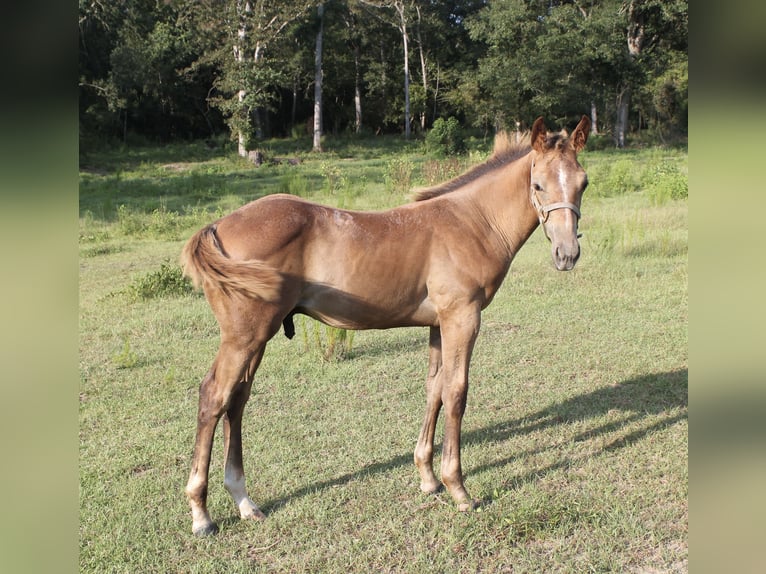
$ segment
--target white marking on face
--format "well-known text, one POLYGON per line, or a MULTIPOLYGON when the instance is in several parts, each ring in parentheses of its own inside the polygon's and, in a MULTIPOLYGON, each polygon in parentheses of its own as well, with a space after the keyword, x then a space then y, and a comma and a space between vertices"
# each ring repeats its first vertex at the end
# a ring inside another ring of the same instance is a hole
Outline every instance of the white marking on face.
POLYGON ((563 165, 559 165, 559 182, 562 190, 563 196, 563 201, 569 201, 568 186, 568 177, 563 165))

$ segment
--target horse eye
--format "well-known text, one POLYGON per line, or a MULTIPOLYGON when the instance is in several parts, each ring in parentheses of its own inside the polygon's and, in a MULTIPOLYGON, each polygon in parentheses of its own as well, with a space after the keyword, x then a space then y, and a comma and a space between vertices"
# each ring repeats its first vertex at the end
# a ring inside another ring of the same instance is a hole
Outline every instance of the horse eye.
POLYGON ((540 185, 536 183, 534 183, 533 186, 534 190, 538 192, 542 191, 542 189, 540 185))

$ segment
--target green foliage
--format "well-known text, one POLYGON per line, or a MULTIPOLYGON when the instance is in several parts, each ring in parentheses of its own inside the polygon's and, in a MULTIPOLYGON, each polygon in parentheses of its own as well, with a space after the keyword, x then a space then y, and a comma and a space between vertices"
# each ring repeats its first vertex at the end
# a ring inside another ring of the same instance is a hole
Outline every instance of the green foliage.
POLYGON ((354 336, 354 331, 329 326, 307 317, 303 316, 296 318, 299 324, 304 353, 316 351, 324 361, 338 361, 348 357, 353 346, 354 336))
POLYGON ((409 192, 412 186, 412 181, 414 166, 413 161, 404 156, 396 157, 388 161, 386 165, 385 180, 385 188, 391 194, 402 196, 409 192))
POLYGON ((184 277, 181 268, 177 265, 173 265, 167 263, 162 263, 159 270, 147 273, 135 279, 130 285, 127 290, 130 297, 139 300, 146 300, 161 297, 170 297, 187 295, 193 293, 194 290, 188 279, 184 277))
MULTIPOLYGON (((191 536, 189 510, 181 490, 189 474, 199 383, 211 365, 220 338, 216 322, 204 297, 163 296, 142 301, 109 295, 137 283, 136 275, 174 284, 180 273, 172 267, 186 237, 157 236, 148 226, 162 186, 168 209, 188 231, 255 197, 280 190, 287 172, 274 168, 246 169, 226 158, 209 159, 214 177, 203 184, 216 192, 190 198, 188 172, 159 168, 171 160, 165 146, 136 155, 135 149, 81 176, 79 295, 79 572, 475 572, 683 572, 688 558, 688 260, 688 203, 680 200, 656 206, 649 197, 650 174, 666 160, 686 174, 687 153, 664 149, 583 153, 582 158, 593 186, 616 160, 629 161, 636 190, 604 198, 587 191, 582 203, 582 258, 576 269, 564 275, 551 268, 549 243, 538 229, 514 260, 510 274, 484 314, 471 368, 471 386, 463 429, 463 465, 468 491, 483 504, 472 514, 457 512, 448 495, 423 496, 411 457, 425 405, 428 331, 423 328, 337 333, 306 317, 296 317, 297 336, 291 341, 279 334, 269 342, 244 414, 244 462, 250 494, 268 516, 262 523, 241 522, 225 487, 219 423, 211 466, 209 509, 222 530, 215 538, 201 540, 191 536), (120 203, 143 224, 142 230, 125 236, 116 215, 120 203), (127 184, 134 178, 143 180, 140 194, 127 184), (109 173, 124 173, 117 190, 109 173)), ((343 159, 341 168, 351 182, 365 173, 371 183, 354 200, 357 208, 380 209, 401 203, 401 196, 382 193, 384 176, 393 160, 422 161, 417 149, 405 154, 397 137, 354 141, 356 159, 343 159)), ((322 193, 321 158, 289 168, 311 183, 306 193, 336 206, 344 197, 322 193)), ((432 171, 447 174, 454 164, 446 160, 432 171)), ((437 426, 436 471, 443 430, 437 426)))
POLYGON ((459 175, 465 168, 465 164, 455 157, 436 160, 428 160, 423 164, 421 172, 421 178, 426 186, 431 186, 451 179, 459 175))
POLYGON ((451 116, 446 120, 439 118, 435 120, 431 130, 427 133, 425 141, 426 149, 429 153, 440 155, 452 156, 465 153, 466 149, 465 139, 462 127, 457 119, 451 116))
POLYGON ((123 341, 123 345, 120 351, 112 356, 112 361, 118 369, 130 369, 134 367, 138 364, 138 358, 137 354, 131 350, 130 342, 126 336, 123 341))
POLYGON ((137 235, 143 233, 146 227, 142 218, 125 204, 120 204, 117 210, 117 217, 119 224, 120 231, 125 235, 137 235))
POLYGON ((651 169, 647 189, 649 197, 653 204, 657 205, 661 205, 671 200, 688 199, 688 178, 679 169, 675 162, 663 161, 651 169))
POLYGON ((337 195, 343 188, 347 186, 347 182, 341 169, 335 161, 328 160, 322 162, 320 165, 320 172, 325 181, 325 192, 330 195, 337 195))
POLYGON ((640 165, 628 157, 615 156, 611 161, 601 162, 593 166, 586 166, 589 183, 586 193, 590 196, 607 197, 619 196, 638 190, 638 180, 640 165))
MULTIPOLYGON (((354 102, 354 91, 362 86, 362 130, 371 133, 402 133, 403 112, 401 16, 427 54, 424 67, 412 66, 409 93, 413 121, 424 118, 423 130, 436 118, 460 117, 462 124, 490 131, 500 127, 527 127, 541 113, 557 124, 574 120, 595 104, 603 129, 615 120, 615 99, 628 87, 632 88, 631 125, 665 138, 684 137, 688 126, 688 1, 680 0, 633 2, 603 0, 583 6, 570 2, 404 2, 399 16, 390 2, 361 4, 352 2, 327 3, 324 17, 323 100, 326 133, 357 132, 354 102), (626 30, 639 28, 645 30, 645 47, 638 58, 626 58, 626 30)), ((119 3, 79 2, 79 89, 81 152, 84 156, 112 139, 127 142, 205 138, 211 142, 225 133, 247 145, 275 133, 303 135, 313 115, 312 90, 305 89, 313 79, 316 3, 308 1, 220 2, 125 0, 119 3)), ((460 153, 460 148, 441 142, 434 153, 460 153)))
POLYGON ((281 177, 279 185, 279 193, 283 193, 305 198, 309 196, 309 183, 306 177, 300 173, 291 171, 281 177))

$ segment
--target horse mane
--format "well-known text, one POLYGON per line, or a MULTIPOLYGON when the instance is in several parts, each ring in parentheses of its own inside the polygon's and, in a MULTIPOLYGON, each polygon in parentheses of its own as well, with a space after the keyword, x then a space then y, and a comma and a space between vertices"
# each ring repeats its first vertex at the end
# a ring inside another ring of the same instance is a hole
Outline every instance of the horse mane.
MULTIPOLYGON (((422 201, 437 197, 456 190, 472 182, 486 174, 498 168, 510 164, 531 152, 530 132, 519 132, 509 133, 505 131, 499 131, 495 137, 492 155, 485 161, 470 168, 462 174, 451 180, 432 186, 417 189, 413 191, 414 201, 422 201)), ((559 133, 549 133, 545 144, 548 149, 559 148, 563 145, 567 137, 566 130, 559 133)))
POLYGON ((497 133, 494 140, 493 153, 487 160, 470 168, 462 174, 450 180, 433 186, 416 189, 413 193, 415 201, 423 201, 449 193, 472 182, 486 174, 498 168, 506 165, 526 155, 531 149, 529 132, 509 134, 506 130, 497 133))

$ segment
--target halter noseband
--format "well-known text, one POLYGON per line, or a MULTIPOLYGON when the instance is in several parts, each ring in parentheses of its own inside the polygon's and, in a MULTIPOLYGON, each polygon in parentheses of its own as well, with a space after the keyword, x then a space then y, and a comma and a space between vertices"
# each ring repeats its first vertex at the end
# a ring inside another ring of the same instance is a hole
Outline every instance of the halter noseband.
POLYGON ((533 206, 539 218, 540 224, 544 224, 547 220, 550 212, 559 209, 569 209, 573 211, 579 221, 581 214, 577 205, 569 202, 557 202, 546 205, 542 205, 539 200, 536 192, 534 188, 530 188, 530 198, 533 206))
MULTIPOLYGON (((550 240, 547 230, 544 225, 547 221, 550 212, 559 209, 570 209, 576 215, 578 222, 581 217, 580 211, 577 205, 569 202, 557 202, 546 205, 542 205, 537 196, 537 193, 530 183, 530 200, 537 214, 541 226, 546 237, 550 240)), ((578 239, 583 235, 579 232, 577 236, 578 239)))

